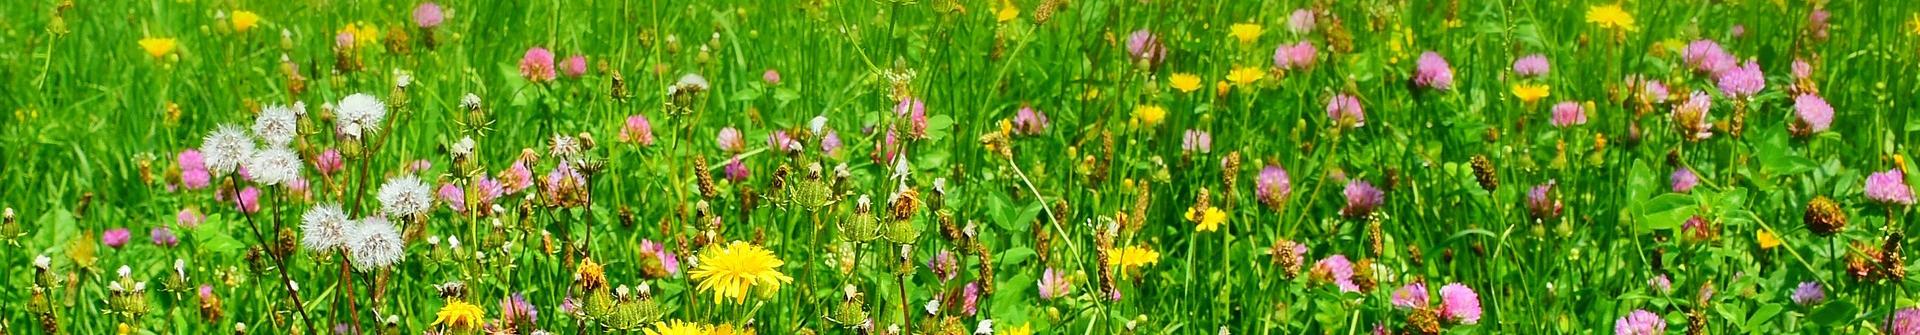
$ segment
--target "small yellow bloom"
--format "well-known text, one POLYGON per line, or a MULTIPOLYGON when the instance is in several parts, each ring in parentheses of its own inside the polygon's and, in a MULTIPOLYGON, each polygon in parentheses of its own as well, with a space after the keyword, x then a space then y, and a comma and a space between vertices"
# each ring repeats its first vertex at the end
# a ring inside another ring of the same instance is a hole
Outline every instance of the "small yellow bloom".
POLYGON ((479 330, 484 320, 484 311, 475 305, 458 300, 450 302, 437 312, 433 325, 443 325, 449 328, 460 330, 479 330))
POLYGON ((1228 80, 1232 81, 1235 85, 1246 85, 1254 83, 1264 78, 1266 73, 1264 70, 1256 67, 1242 67, 1231 71, 1228 76, 1228 80))
POLYGON ((709 327, 706 335, 756 335, 755 331, 751 328, 745 327, 736 327, 730 324, 717 324, 709 327))
POLYGON ((1204 211, 1193 208, 1189 208, 1183 216, 1197 224, 1196 231, 1207 232, 1217 231, 1220 225, 1227 220, 1226 214, 1216 207, 1209 206, 1204 211))
POLYGON ((1100 90, 1097 88, 1089 88, 1079 96, 1081 100, 1091 100, 1099 98, 1101 94, 1100 90))
POLYGON ((233 27, 235 31, 244 33, 256 26, 260 20, 260 16, 250 11, 240 10, 233 12, 230 18, 233 27))
POLYGON ((1135 108, 1132 115, 1135 122, 1142 124, 1147 127, 1151 127, 1155 126, 1165 119, 1167 112, 1164 108, 1156 105, 1140 105, 1135 108))
POLYGON ((1216 95, 1223 97, 1230 93, 1231 88, 1231 84, 1224 80, 1216 81, 1215 90, 1216 88, 1216 95))
POLYGON ((1762 249, 1765 250, 1771 249, 1777 247, 1782 244, 1782 241, 1770 231, 1763 229, 1756 230, 1756 240, 1762 249))
POLYGON ((1032 335, 1033 333, 1031 323, 1024 323, 1017 327, 1008 328, 1004 332, 1004 334, 1009 335, 1032 335))
POLYGON ((1524 102, 1530 104, 1535 102, 1550 95, 1550 86, 1539 84, 1531 84, 1522 83, 1513 85, 1512 90, 1513 94, 1524 102))
POLYGON ((1127 246, 1129 247, 1113 248, 1109 249, 1108 266, 1118 266, 1123 269, 1156 264, 1161 255, 1156 251, 1136 246, 1127 246))
POLYGON ((1587 22, 1594 23, 1603 28, 1619 29, 1629 31, 1637 30, 1634 19, 1631 14, 1626 12, 1620 5, 1616 4, 1608 5, 1594 6, 1589 9, 1586 14, 1586 18, 1587 22))
POLYGON ((1176 73, 1169 77, 1169 82, 1172 87, 1184 93, 1190 93, 1198 89, 1201 83, 1201 79, 1195 75, 1186 73, 1176 73))
POLYGON ((1920 36, 1920 13, 1915 13, 1909 23, 1910 33, 1917 36, 1920 36))
POLYGON ((792 278, 778 271, 785 263, 776 257, 772 252, 760 246, 742 241, 734 241, 723 246, 717 245, 708 247, 699 254, 700 265, 689 272, 690 278, 698 281, 697 290, 703 293, 711 293, 716 303, 724 302, 730 299, 736 303, 743 302, 748 298, 748 290, 758 288, 763 293, 777 292, 781 285, 792 282, 792 278))
POLYGON ((174 52, 177 47, 177 41, 172 38, 156 38, 151 37, 142 39, 138 42, 141 48, 148 54, 153 57, 158 58, 163 57, 174 52))
POLYGON ((1230 35, 1238 40, 1242 43, 1254 43, 1263 33, 1263 27, 1257 24, 1245 23, 1230 25, 1230 35))
POLYGON ((1003 23, 1011 21, 1019 17, 1020 11, 1018 7, 1010 1, 1002 1, 998 10, 995 11, 996 20, 1003 23))
POLYGON ((349 24, 342 28, 340 33, 348 34, 353 37, 353 43, 355 47, 363 47, 377 44, 379 36, 379 32, 377 27, 369 23, 363 21, 357 23, 349 24))
POLYGON ((655 322, 652 328, 643 330, 646 335, 707 335, 708 331, 699 324, 676 320, 664 322, 655 322))

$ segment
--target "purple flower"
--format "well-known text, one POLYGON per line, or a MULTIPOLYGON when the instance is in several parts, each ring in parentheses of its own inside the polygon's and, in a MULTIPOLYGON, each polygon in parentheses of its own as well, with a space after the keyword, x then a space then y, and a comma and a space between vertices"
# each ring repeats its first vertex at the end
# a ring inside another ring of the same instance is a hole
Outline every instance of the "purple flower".
POLYGON ((910 126, 908 134, 916 138, 925 138, 928 125, 925 102, 918 98, 909 97, 896 105, 894 109, 896 116, 907 120, 910 126))
POLYGON ((494 201, 505 193, 504 185, 500 182, 492 178, 483 177, 475 182, 475 188, 478 193, 478 199, 479 203, 475 204, 474 208, 488 208, 494 201))
POLYGON ((1563 204, 1559 198, 1559 194, 1555 191, 1556 181, 1549 180, 1549 182, 1535 186, 1528 191, 1525 205, 1535 219, 1549 220, 1557 218, 1562 214, 1563 204))
POLYGON ((1413 78, 1415 84, 1425 88, 1443 91, 1449 90, 1453 84, 1453 71, 1447 61, 1438 53, 1431 51, 1425 51, 1417 61, 1415 74, 1413 78))
POLYGON ((1051 300, 1055 298, 1063 296, 1071 290, 1071 284, 1066 278, 1062 271, 1057 271, 1050 267, 1044 270, 1042 278, 1038 280, 1037 284, 1041 300, 1051 300))
POLYGON ((1897 205, 1906 206, 1914 204, 1915 200, 1912 189, 1905 183, 1903 172, 1895 168, 1885 171, 1872 174, 1866 179, 1864 190, 1866 197, 1873 202, 1890 205, 1897 205))
MULTIPOLYGON (((666 250, 663 245, 650 240, 643 239, 639 244, 639 248, 642 256, 647 260, 657 263, 664 275, 669 276, 679 273, 680 264, 676 255, 671 252, 666 250)), ((654 263, 645 263, 650 267, 654 263)))
POLYGON ((1636 310, 1617 320, 1615 324, 1615 335, 1663 335, 1666 331, 1666 322, 1657 315, 1643 309, 1641 310, 1636 310))
POLYGON ((565 60, 563 71, 566 76, 576 78, 585 74, 588 70, 586 59, 583 55, 574 55, 565 60))
POLYGON ((1294 10, 1289 16, 1287 23, 1289 30, 1297 34, 1304 34, 1313 30, 1316 25, 1316 19, 1315 14, 1311 10, 1302 8, 1294 10))
POLYGON ((1884 333, 1891 335, 1920 335, 1920 308, 1903 308, 1890 315, 1884 327, 1884 333))
POLYGON ((414 21, 419 28, 433 29, 443 23, 444 17, 444 13, 441 7, 437 3, 431 2, 425 2, 420 4, 414 9, 412 14, 414 21))
POLYGON ((101 238, 103 244, 116 249, 124 246, 131 239, 130 231, 126 228, 113 228, 102 233, 101 238))
POLYGON ((784 130, 780 130, 769 134, 767 141, 767 145, 776 152, 787 153, 797 153, 802 151, 802 146, 800 142, 792 137, 784 130))
POLYGON ((725 168, 723 169, 727 179, 737 183, 745 180, 751 176, 751 173, 748 168, 739 157, 733 157, 725 168))
POLYGON ((1290 195, 1291 187, 1288 172, 1278 165, 1267 165, 1256 177, 1255 183, 1256 199, 1272 208, 1278 209, 1290 195))
POLYGON ((1316 262, 1313 272, 1313 278, 1324 284, 1334 284, 1343 292, 1359 292, 1359 287, 1352 282, 1353 270, 1351 262, 1344 255, 1333 255, 1316 262))
POLYGON ((338 171, 343 167, 343 160, 341 154, 335 149, 328 149, 315 156, 312 163, 316 170, 324 176, 329 176, 338 171))
POLYGON ((259 202, 260 192, 256 187, 249 186, 239 192, 237 208, 243 212, 248 214, 257 213, 260 205, 259 202))
POLYGON ((1799 284, 1791 295, 1791 300, 1798 305, 1809 306, 1818 304, 1825 300, 1826 297, 1824 291, 1818 282, 1811 281, 1807 281, 1799 284))
POLYGON ((1391 303, 1395 306, 1402 309, 1412 309, 1425 308, 1429 305, 1430 297, 1424 283, 1415 282, 1404 286, 1392 293, 1391 297, 1391 303))
POLYGON ((1638 75, 1632 75, 1626 79, 1628 87, 1635 89, 1635 96, 1642 102, 1648 104, 1662 103, 1667 101, 1669 97, 1669 89, 1660 80, 1652 80, 1644 78, 1638 75))
POLYGON ((821 138, 820 145, 821 149, 826 155, 833 156, 837 155, 839 151, 844 145, 841 139, 835 131, 830 130, 821 138))
POLYGON ((1384 201, 1384 192, 1365 181, 1356 179, 1348 182, 1344 189, 1343 193, 1347 201, 1345 207, 1341 208, 1341 213, 1347 217, 1357 219, 1366 217, 1375 211, 1384 201))
POLYGON ((627 118, 617 138, 624 142, 634 143, 643 146, 652 146, 655 141, 655 137, 651 130, 650 122, 644 115, 638 114, 634 114, 627 118))
POLYGON ((209 186, 211 182, 211 176, 209 171, 205 169, 195 169, 193 170, 182 170, 181 175, 181 185, 189 190, 205 188, 209 186))
POLYGON ((200 224, 204 222, 205 217, 193 208, 182 208, 176 215, 176 223, 182 227, 190 230, 197 228, 200 224))
POLYGON ((1555 105, 1552 109, 1552 116, 1550 123, 1554 126, 1563 128, 1574 125, 1583 125, 1587 123, 1587 117, 1583 108, 1580 103, 1572 101, 1563 101, 1555 105))
POLYGON ((1182 142, 1182 150, 1186 153, 1192 153, 1196 152, 1203 153, 1210 153, 1211 147, 1211 134, 1205 130, 1189 129, 1185 131, 1182 142))
POLYGON ((1711 98, 1705 93, 1695 90, 1686 101, 1674 107, 1672 113, 1672 117, 1676 128, 1680 129, 1683 135, 1691 135, 1692 140, 1703 140, 1712 137, 1711 123, 1709 123, 1711 102, 1711 98))
POLYGON ((527 50, 519 64, 519 69, 523 78, 535 82, 544 82, 553 80, 556 76, 555 72, 554 55, 551 51, 540 47, 534 47, 527 50))
POLYGON ((781 81, 781 77, 780 73, 776 70, 771 68, 766 70, 763 74, 762 78, 765 83, 769 85, 778 85, 781 81))
POLYGON ((450 183, 446 183, 439 188, 438 193, 439 200, 447 205, 451 209, 456 212, 464 212, 466 208, 466 199, 463 189, 457 185, 450 183))
POLYGON ((743 140, 742 133, 737 129, 733 127, 726 127, 718 131, 716 138, 716 144, 724 151, 731 153, 739 153, 745 151, 745 144, 743 140))
POLYGON ((516 325, 530 325, 537 320, 538 311, 531 303, 527 301, 522 293, 516 292, 507 297, 503 298, 500 302, 500 320, 509 327, 516 327, 516 325))
POLYGON ((1702 39, 1691 42, 1682 51, 1682 57, 1688 65, 1694 68, 1696 72, 1707 74, 1716 74, 1736 66, 1737 61, 1729 54, 1714 40, 1702 39))
POLYGON ((172 247, 178 245, 179 241, 178 237, 168 227, 155 227, 150 230, 150 241, 157 246, 168 247, 172 247))
POLYGON ((1761 91, 1765 86, 1763 74, 1756 61, 1748 61, 1742 66, 1730 68, 1717 74, 1717 86, 1724 95, 1737 99, 1743 99, 1748 98, 1761 91))
POLYGON ((1671 173, 1670 178, 1671 190, 1676 193, 1689 193, 1691 189, 1697 186, 1699 182, 1699 178, 1690 168, 1684 167, 1678 167, 1671 173))
POLYGON ((927 266, 934 276, 943 281, 949 281, 955 278, 958 273, 958 264, 952 252, 945 250, 941 250, 928 260, 927 266))
POLYGON ((961 302, 960 306, 963 314, 970 316, 977 314, 978 308, 978 304, 980 293, 980 288, 977 281, 971 281, 962 287, 961 302))
POLYGON ((337 34, 335 38, 336 46, 341 49, 351 49, 354 45, 355 41, 355 37, 352 32, 343 30, 337 34))
POLYGON ((1544 76, 1550 72, 1550 64, 1547 58, 1541 54, 1532 54, 1518 59, 1513 63, 1513 72, 1518 75, 1523 77, 1534 78, 1544 76))
POLYGON ((1137 61, 1143 61, 1150 65, 1158 65, 1163 61, 1166 53, 1166 49, 1159 38, 1150 31, 1146 29, 1142 29, 1134 31, 1130 34, 1127 42, 1127 53, 1137 61))
POLYGON ((1283 69, 1305 69, 1310 67, 1316 62, 1317 48, 1309 41, 1303 41, 1293 44, 1283 44, 1276 48, 1273 56, 1273 60, 1276 67, 1283 69))
POLYGON ((1746 29, 1744 25, 1739 24, 1735 24, 1729 28, 1729 34, 1734 38, 1740 38, 1744 37, 1746 33, 1746 29))
POLYGON ((1012 121, 1014 133, 1024 135, 1037 135, 1046 130, 1049 125, 1048 119, 1046 115, 1028 106, 1022 106, 1016 113, 1012 121))
POLYGON ((1349 126, 1357 128, 1365 125, 1365 114, 1362 106, 1360 102, 1356 97, 1346 94, 1337 94, 1330 99, 1326 108, 1329 119, 1341 126, 1349 126))
POLYGON ((1671 293, 1672 289, 1672 283, 1668 276, 1664 274, 1659 274, 1649 279, 1648 284, 1651 289, 1656 292, 1663 295, 1671 293))
POLYGON ((1711 222, 1698 215, 1694 215, 1683 223, 1681 229, 1682 234, 1688 241, 1699 242, 1711 241, 1716 235, 1711 222))
POLYGON ((533 181, 532 172, 524 160, 516 160, 514 164, 499 174, 505 191, 510 194, 518 193, 532 186, 533 181))
POLYGON ((1804 133, 1809 134, 1823 132, 1829 129, 1833 118, 1833 108, 1822 98, 1813 94, 1803 94, 1795 98, 1794 107, 1796 119, 1791 128, 1796 130, 1796 134, 1804 133))
POLYGON ((1817 9, 1809 14, 1809 22, 1808 29, 1813 35, 1816 40, 1825 40, 1829 34, 1829 21, 1831 13, 1823 9, 1817 9))
POLYGON ((1457 322, 1461 324, 1476 324, 1482 316, 1482 309, 1477 294, 1470 288, 1457 282, 1443 286, 1439 291, 1441 305, 1439 313, 1441 318, 1457 322))
POLYGON ((1791 73, 1794 78, 1803 80, 1808 79, 1811 75, 1812 69, 1811 64, 1804 60, 1805 59, 1796 58, 1791 65, 1791 73))
POLYGON ((431 161, 423 159, 410 162, 407 166, 409 173, 418 174, 431 169, 432 165, 431 161))

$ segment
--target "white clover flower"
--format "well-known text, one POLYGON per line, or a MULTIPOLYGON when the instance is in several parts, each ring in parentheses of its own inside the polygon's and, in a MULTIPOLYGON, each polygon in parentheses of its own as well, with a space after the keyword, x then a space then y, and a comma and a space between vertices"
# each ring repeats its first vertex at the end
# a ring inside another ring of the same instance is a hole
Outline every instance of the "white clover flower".
POLYGON ((251 157, 256 148, 256 144, 248 135, 242 127, 230 124, 223 124, 204 137, 200 150, 206 167, 212 172, 218 174, 232 173, 245 161, 251 157))
POLYGON ((294 110, 284 105, 271 105, 263 108, 256 118, 252 129, 256 135, 260 136, 270 146, 286 146, 295 138, 297 127, 297 115, 294 110))
POLYGON ((415 177, 410 175, 391 179, 378 190, 377 198, 381 202, 383 211, 387 216, 401 217, 426 213, 431 207, 433 201, 430 187, 415 177))
POLYGON ((303 232, 302 245, 308 250, 318 252, 326 252, 342 247, 347 243, 348 236, 354 224, 347 216, 338 203, 329 203, 315 206, 302 215, 302 228, 303 232))
POLYGON ((461 243, 457 237, 453 235, 449 235, 446 240, 448 245, 450 249, 459 250, 461 246, 461 243))
POLYGON ((385 104, 373 96, 363 93, 355 93, 344 98, 337 104, 336 117, 336 132, 340 135, 352 138, 359 138, 366 133, 378 130, 386 115, 387 109, 385 104))
POLYGON ((396 227, 383 217, 374 216, 361 219, 350 233, 347 245, 354 267, 360 271, 368 271, 393 265, 404 258, 404 243, 396 227))
POLYGON ((283 146, 277 146, 266 150, 256 152, 247 160, 245 165, 248 170, 253 181, 266 185, 278 185, 300 179, 300 174, 304 165, 298 154, 283 146))
POLYGON ((233 327, 236 333, 244 333, 247 328, 246 324, 243 322, 236 322, 233 327))

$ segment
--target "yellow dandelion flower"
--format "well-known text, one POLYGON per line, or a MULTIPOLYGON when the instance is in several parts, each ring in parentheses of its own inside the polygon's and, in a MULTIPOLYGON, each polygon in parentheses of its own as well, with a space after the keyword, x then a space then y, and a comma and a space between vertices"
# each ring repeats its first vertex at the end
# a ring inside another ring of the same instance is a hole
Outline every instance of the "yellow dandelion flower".
POLYGON ((479 330, 484 320, 484 311, 476 305, 456 300, 449 303, 437 312, 433 325, 446 327, 459 330, 479 330))
POLYGON ((363 47, 377 44, 379 31, 377 27, 369 23, 363 21, 357 23, 349 24, 341 29, 339 33, 351 35, 353 43, 355 47, 363 47))
POLYGON ((1263 27, 1257 24, 1247 23, 1230 25, 1230 35, 1242 43, 1254 43, 1263 33, 1263 27))
POLYGON ((1594 23, 1603 28, 1618 29, 1629 31, 1633 31, 1637 29, 1634 18, 1618 4, 1604 5, 1590 7, 1586 14, 1586 18, 1587 22, 1594 23))
POLYGON ((1756 240, 1757 242, 1763 250, 1768 250, 1779 246, 1783 243, 1776 235, 1765 229, 1756 230, 1756 240))
POLYGON ((1201 84, 1201 79, 1195 75, 1187 73, 1176 73, 1169 77, 1169 82, 1172 87, 1184 93, 1191 93, 1199 88, 1201 84))
POLYGON ((777 292, 782 284, 791 282, 792 278, 777 271, 784 263, 769 251, 760 246, 741 241, 734 241, 723 247, 711 246, 702 251, 699 256, 700 264, 689 273, 692 279, 699 280, 697 288, 700 292, 711 292, 717 304, 731 297, 736 302, 744 302, 750 289, 758 287, 765 293, 777 292))
POLYGON ((1008 328, 1004 332, 1004 334, 1009 335, 1032 335, 1033 333, 1031 323, 1024 323, 1017 327, 1008 328))
POLYGON ((1018 7, 1010 1, 1002 1, 998 10, 995 11, 996 20, 1003 23, 1011 21, 1019 17, 1020 11, 1018 7))
POLYGON ((230 17, 231 25, 235 31, 244 33, 256 26, 260 20, 260 16, 253 12, 243 10, 233 11, 230 17))
POLYGON ((1266 73, 1264 70, 1256 67, 1243 67, 1232 70, 1228 75, 1228 79, 1237 85, 1246 85, 1254 83, 1264 78, 1266 73))
POLYGON ((1216 91, 1216 95, 1224 97, 1230 92, 1231 88, 1231 84, 1224 80, 1216 81, 1215 89, 1216 91))
POLYGON ((730 324, 718 324, 710 327, 706 335, 755 335, 755 331, 753 329, 746 327, 736 327, 730 324))
POLYGON ((1140 105, 1135 108, 1132 114, 1134 121, 1149 127, 1155 126, 1164 120, 1167 112, 1164 108, 1156 105, 1140 105))
POLYGON ((163 57, 174 52, 177 47, 177 41, 172 38, 153 38, 152 37, 142 39, 137 43, 146 53, 155 58, 163 57))
POLYGON ((708 331, 698 324, 677 320, 663 322, 655 322, 652 328, 644 330, 644 334, 649 335, 707 335, 708 331))
POLYGON ((1550 95, 1550 86, 1539 84, 1533 84, 1519 83, 1512 86, 1512 93, 1521 100, 1526 103, 1533 103, 1550 95))
POLYGON ((1198 224, 1196 230, 1203 232, 1210 232, 1218 230, 1219 226, 1227 220, 1226 214, 1216 207, 1210 206, 1203 210, 1199 210, 1195 208, 1189 208, 1184 215, 1184 217, 1198 224))
POLYGON ((1156 251, 1136 246, 1129 246, 1127 247, 1115 248, 1109 249, 1108 266, 1120 266, 1122 269, 1136 267, 1141 267, 1149 265, 1156 264, 1161 255, 1156 251))

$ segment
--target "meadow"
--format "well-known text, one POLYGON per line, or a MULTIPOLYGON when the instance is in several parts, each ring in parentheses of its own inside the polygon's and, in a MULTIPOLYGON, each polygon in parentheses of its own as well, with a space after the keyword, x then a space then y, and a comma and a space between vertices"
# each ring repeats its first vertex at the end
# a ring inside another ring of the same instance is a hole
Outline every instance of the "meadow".
POLYGON ((433 1, 19 0, 0 5, 0 201, 1 333, 12 334, 1613 334, 1920 334, 1919 282, 1908 276, 1916 147, 1920 2, 1800 0, 1341 1, 1001 0, 677 0, 433 1))

